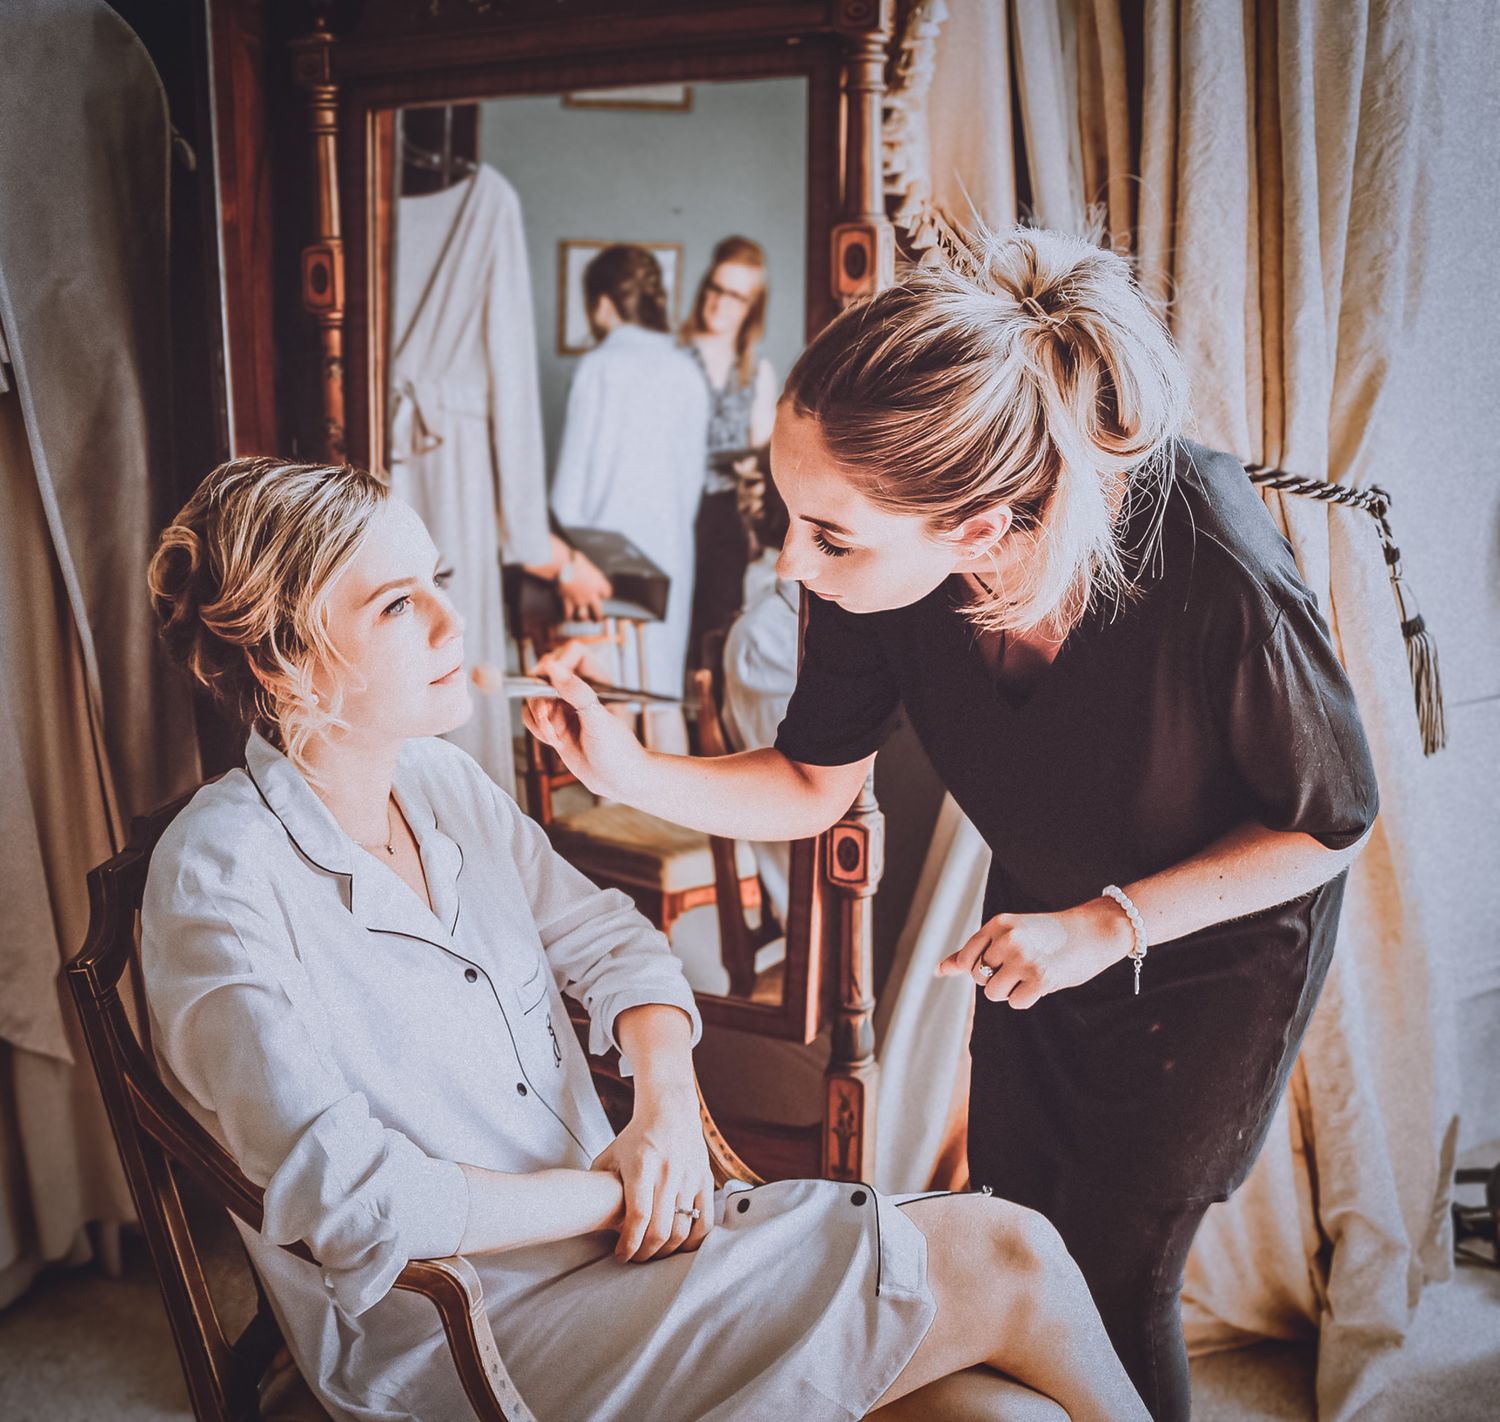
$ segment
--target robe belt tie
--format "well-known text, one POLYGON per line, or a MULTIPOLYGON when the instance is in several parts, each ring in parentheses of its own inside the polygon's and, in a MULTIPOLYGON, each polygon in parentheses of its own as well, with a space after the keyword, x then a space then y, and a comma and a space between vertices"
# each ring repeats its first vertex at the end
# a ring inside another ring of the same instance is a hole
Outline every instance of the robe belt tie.
POLYGON ((393 388, 390 446, 390 459, 393 464, 419 457, 439 447, 444 441, 450 422, 445 416, 473 417, 488 420, 490 413, 488 385, 418 378, 398 378, 393 388))

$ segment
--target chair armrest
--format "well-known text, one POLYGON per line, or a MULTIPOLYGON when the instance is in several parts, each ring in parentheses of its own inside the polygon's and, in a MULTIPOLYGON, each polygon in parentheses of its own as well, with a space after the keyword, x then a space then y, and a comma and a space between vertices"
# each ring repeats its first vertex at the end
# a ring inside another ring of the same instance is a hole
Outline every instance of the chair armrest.
POLYGON ((715 1185, 722 1186, 731 1180, 757 1185, 765 1183, 734 1151, 716 1124, 698 1085, 697 1090, 700 1112, 700 1117, 715 1185))
MULTIPOLYGON (((434 1259, 408 1261, 393 1287, 428 1297, 438 1310, 454 1364, 479 1422, 537 1422, 505 1367, 484 1304, 482 1282, 469 1260, 457 1255, 434 1259)), ((764 1182, 734 1152, 717 1126, 699 1089, 700 1116, 715 1183, 719 1187, 731 1179, 757 1185, 764 1182)), ((305 1246, 293 1246, 293 1252, 305 1255, 305 1246)))
POLYGON ((462 1385, 479 1422, 538 1422, 522 1399, 502 1360, 485 1307, 481 1282, 471 1262, 457 1255, 440 1258, 408 1261, 393 1287, 428 1297, 437 1308, 462 1385))

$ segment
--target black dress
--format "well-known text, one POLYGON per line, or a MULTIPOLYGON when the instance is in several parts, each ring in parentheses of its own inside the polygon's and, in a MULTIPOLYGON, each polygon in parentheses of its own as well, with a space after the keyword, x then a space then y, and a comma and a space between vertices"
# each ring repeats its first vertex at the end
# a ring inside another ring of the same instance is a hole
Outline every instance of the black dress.
MULTIPOLYGON (((994 683, 977 647, 958 578, 909 607, 861 616, 817 600, 810 611, 801 674, 776 744, 791 759, 818 766, 851 763, 879 748, 903 705, 941 778, 994 852, 983 914, 1060 911, 1181 862, 1244 822, 1310 834, 1332 849, 1354 844, 1374 821, 1376 781, 1350 687, 1288 546, 1235 459, 1182 442, 1166 493, 1137 497, 1123 531, 1137 591, 1119 606, 1093 608, 1028 693, 1016 699, 994 683)), ((1151 948, 1136 998, 1128 961, 1023 1012, 977 997, 968 1149, 974 1182, 1049 1214, 1082 1266, 1126 1364, 1158 1417, 1185 1416, 1186 1366, 1174 1309, 1187 1247, 1206 1204, 1227 1196, 1247 1175, 1284 1087, 1334 948, 1342 876, 1297 900, 1151 948)))

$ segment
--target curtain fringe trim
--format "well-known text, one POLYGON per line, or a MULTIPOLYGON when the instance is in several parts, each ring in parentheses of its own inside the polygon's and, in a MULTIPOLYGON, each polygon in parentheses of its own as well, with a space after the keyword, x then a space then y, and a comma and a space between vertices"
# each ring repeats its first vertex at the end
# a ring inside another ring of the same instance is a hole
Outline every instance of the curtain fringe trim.
POLYGON ((1401 556, 1388 518, 1393 500, 1388 492, 1377 486, 1361 489, 1293 474, 1266 465, 1244 464, 1251 482, 1261 487, 1363 510, 1375 520, 1401 620, 1401 630, 1406 649, 1424 755, 1433 755, 1448 743, 1436 642, 1416 607, 1411 589, 1404 581, 1401 556))
POLYGON ((952 233, 932 203, 927 113, 927 99, 935 70, 937 37, 948 14, 947 0, 918 0, 898 41, 882 114, 882 150, 883 186, 886 194, 899 200, 899 209, 894 218, 929 264, 939 260, 931 248, 948 249, 943 235, 952 233))

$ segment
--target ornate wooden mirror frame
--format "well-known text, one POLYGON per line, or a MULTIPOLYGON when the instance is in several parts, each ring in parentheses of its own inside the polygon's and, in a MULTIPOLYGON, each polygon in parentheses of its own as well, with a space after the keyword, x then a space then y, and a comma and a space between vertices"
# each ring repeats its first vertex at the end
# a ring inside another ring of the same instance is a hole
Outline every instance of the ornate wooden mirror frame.
MULTIPOLYGON (((842 303, 890 281, 894 246, 880 195, 880 107, 894 0, 630 0, 370 0, 361 7, 310 5, 311 29, 292 45, 296 82, 307 95, 317 225, 302 253, 303 301, 316 327, 320 356, 323 455, 383 468, 387 340, 372 338, 390 322, 389 262, 395 111, 401 108, 616 85, 801 76, 808 81, 806 335, 814 334, 842 303)), ((821 837, 796 843, 792 855, 786 974, 781 1005, 700 995, 706 1021, 810 1043, 831 1014, 833 1027, 821 1156, 825 1176, 868 1179, 873 1166, 873 974, 870 909, 882 867, 883 822, 869 785, 845 819, 821 837)))

